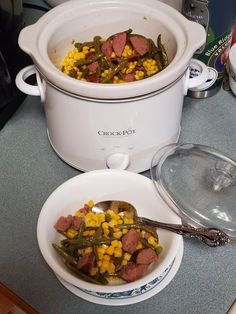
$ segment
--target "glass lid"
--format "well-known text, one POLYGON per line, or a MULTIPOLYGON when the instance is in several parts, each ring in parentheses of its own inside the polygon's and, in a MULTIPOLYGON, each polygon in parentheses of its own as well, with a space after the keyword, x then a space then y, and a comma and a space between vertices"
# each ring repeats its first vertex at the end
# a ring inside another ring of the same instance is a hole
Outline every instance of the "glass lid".
POLYGON ((184 222, 197 226, 214 227, 218 227, 227 233, 231 239, 236 239, 236 162, 215 149, 203 145, 187 144, 174 145, 174 144, 166 146, 157 152, 152 159, 151 170, 151 177, 159 194, 170 207, 181 217, 184 222))

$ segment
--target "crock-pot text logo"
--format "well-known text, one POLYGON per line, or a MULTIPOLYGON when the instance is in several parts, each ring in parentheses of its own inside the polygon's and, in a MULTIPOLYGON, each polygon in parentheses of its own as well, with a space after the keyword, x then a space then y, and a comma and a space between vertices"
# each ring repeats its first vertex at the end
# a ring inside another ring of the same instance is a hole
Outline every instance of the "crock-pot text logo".
POLYGON ((136 133, 136 129, 128 129, 126 130, 109 131, 101 130, 99 130, 98 133, 99 136, 108 137, 124 137, 134 135, 136 133))

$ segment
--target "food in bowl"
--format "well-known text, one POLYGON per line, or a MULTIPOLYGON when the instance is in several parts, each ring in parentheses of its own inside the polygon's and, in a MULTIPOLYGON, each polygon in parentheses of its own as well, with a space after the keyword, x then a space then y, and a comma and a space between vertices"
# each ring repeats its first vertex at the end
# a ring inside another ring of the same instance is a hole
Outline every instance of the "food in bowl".
POLYGON ((54 228, 65 237, 60 241, 60 245, 53 243, 53 247, 64 260, 66 266, 81 279, 96 284, 111 284, 123 282, 132 282, 143 277, 152 263, 156 261, 162 249, 155 229, 145 225, 136 223, 134 215, 127 207, 127 203, 112 201, 108 209, 104 212, 93 212, 93 201, 90 201, 72 215, 62 216, 55 223, 54 228))
POLYGON ((161 40, 161 35, 158 36, 156 45, 152 39, 150 39, 138 34, 132 34, 132 29, 119 33, 117 33, 104 40, 99 36, 95 36, 92 41, 80 43, 75 41, 73 50, 68 52, 62 62, 61 67, 62 72, 76 79, 96 83, 123 83, 141 80, 151 76, 163 70, 168 64, 168 59, 167 54, 161 40))

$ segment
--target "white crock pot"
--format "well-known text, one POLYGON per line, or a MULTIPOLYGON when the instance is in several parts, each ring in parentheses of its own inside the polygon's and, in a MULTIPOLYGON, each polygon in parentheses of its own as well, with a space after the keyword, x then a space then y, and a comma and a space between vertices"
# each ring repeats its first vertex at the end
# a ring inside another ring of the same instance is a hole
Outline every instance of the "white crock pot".
POLYGON ((141 172, 150 168, 151 160, 155 152, 164 145, 177 142, 179 136, 183 101, 188 89, 202 84, 207 78, 208 72, 203 63, 191 60, 201 68, 202 74, 197 77, 189 78, 189 66, 193 53, 205 42, 206 36, 205 30, 201 25, 186 19, 176 10, 165 4, 156 0, 90 0, 68 1, 54 8, 40 18, 38 22, 23 29, 19 37, 19 46, 32 57, 34 65, 21 70, 17 76, 16 83, 19 89, 30 95, 39 95, 44 105, 46 116, 49 140, 56 153, 66 162, 76 168, 85 171, 103 168, 116 168, 125 169, 136 172, 141 172), (134 33, 138 33, 155 40, 160 33, 170 61, 169 66, 159 73, 149 78, 139 81, 121 84, 105 84, 85 82, 68 77, 60 71, 60 63, 67 51, 71 50, 73 40, 82 42, 92 40, 95 35, 106 37, 132 27, 134 33), (26 78, 36 72, 37 86, 30 85, 25 82, 26 78))

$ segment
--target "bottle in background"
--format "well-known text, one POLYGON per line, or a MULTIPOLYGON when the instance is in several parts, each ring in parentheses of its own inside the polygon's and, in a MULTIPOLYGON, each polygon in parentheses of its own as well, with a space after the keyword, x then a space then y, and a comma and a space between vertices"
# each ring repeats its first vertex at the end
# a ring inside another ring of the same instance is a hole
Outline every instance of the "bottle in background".
MULTIPOLYGON (((198 59, 205 63, 208 67, 209 73, 209 77, 207 81, 198 88, 189 90, 188 95, 195 98, 205 98, 214 95, 221 87, 225 72, 225 68, 231 43, 232 37, 233 26, 236 19, 236 0, 230 0, 224 1, 220 0, 183 0, 182 13, 188 19, 199 23, 204 26, 207 35, 206 44, 195 53, 194 58, 198 59)), ((194 75, 196 75, 196 70, 192 68, 194 75)))

